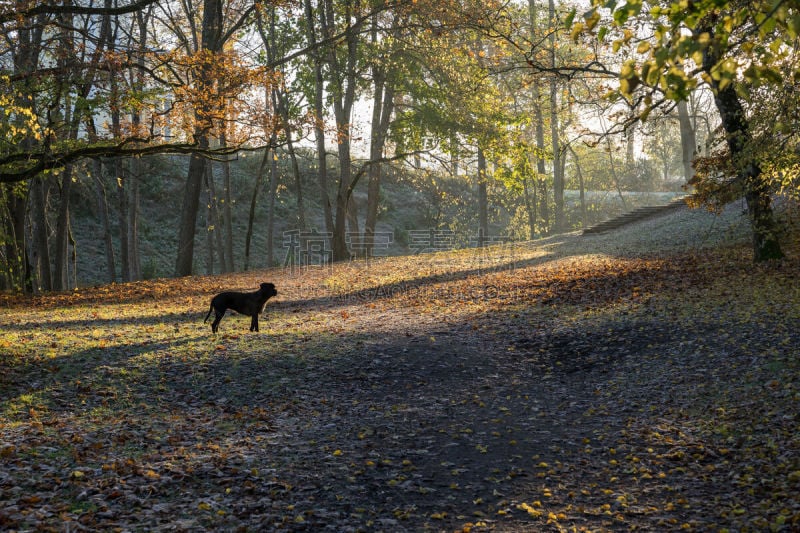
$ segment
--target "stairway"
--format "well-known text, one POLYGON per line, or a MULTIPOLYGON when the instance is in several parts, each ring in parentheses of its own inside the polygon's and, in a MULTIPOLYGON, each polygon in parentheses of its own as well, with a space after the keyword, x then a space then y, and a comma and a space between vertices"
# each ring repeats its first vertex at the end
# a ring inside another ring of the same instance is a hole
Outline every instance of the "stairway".
POLYGON ((582 234, 598 234, 608 232, 631 223, 655 216, 678 208, 686 205, 686 196, 682 196, 674 199, 667 204, 652 206, 644 206, 622 214, 618 216, 593 225, 583 230, 582 234))

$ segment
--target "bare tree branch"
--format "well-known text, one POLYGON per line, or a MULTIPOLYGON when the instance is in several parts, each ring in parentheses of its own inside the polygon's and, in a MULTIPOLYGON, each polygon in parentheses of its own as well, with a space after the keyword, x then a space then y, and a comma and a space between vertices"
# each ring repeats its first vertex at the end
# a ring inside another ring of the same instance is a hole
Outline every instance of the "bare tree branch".
POLYGON ((24 4, 17 2, 14 9, 0 12, 0 25, 21 18, 31 18, 40 15, 45 15, 49 14, 54 15, 64 14, 87 15, 120 15, 138 11, 149 5, 157 2, 159 0, 138 0, 126 5, 112 8, 101 7, 70 4, 53 4, 46 2, 40 3, 27 8, 19 8, 24 4))

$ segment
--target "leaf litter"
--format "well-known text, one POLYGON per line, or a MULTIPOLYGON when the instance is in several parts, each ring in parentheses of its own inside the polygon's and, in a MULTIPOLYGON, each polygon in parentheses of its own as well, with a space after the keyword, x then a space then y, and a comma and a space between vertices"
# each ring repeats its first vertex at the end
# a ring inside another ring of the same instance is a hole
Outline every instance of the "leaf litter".
POLYGON ((790 260, 754 267, 737 232, 715 221, 720 240, 695 249, 664 237, 703 215, 683 211, 669 219, 670 233, 651 221, 634 232, 595 237, 572 235, 482 251, 461 251, 289 271, 280 270, 113 285, 33 298, 1 296, 0 354, 0 528, 8 530, 92 530, 479 531, 646 530, 791 531, 800 528, 799 347, 800 291, 795 280, 800 249, 795 236, 789 241, 790 260), (246 317, 230 316, 215 337, 201 320, 212 294, 225 289, 247 290, 266 280, 275 282, 281 295, 268 304, 261 333, 248 333, 246 317))

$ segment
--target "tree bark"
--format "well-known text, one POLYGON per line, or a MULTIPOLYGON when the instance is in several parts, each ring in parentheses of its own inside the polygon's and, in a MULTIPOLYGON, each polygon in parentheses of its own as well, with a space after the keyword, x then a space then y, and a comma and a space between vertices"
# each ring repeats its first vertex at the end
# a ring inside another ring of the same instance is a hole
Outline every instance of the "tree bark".
POLYGON ((106 191, 103 182, 102 176, 103 174, 102 163, 99 159, 95 159, 92 163, 95 185, 95 193, 97 205, 97 209, 103 231, 103 239, 106 259, 107 275, 107 281, 110 283, 116 283, 116 269, 113 243, 106 191))
POLYGON ((379 67, 374 67, 373 72, 373 82, 374 86, 371 128, 370 151, 368 174, 367 208, 363 238, 364 256, 369 257, 372 253, 378 211, 380 192, 380 185, 382 166, 379 161, 383 153, 382 113, 384 112, 384 92, 385 78, 384 71, 379 67))
POLYGON ((753 157, 747 153, 749 149, 748 145, 752 140, 744 110, 733 86, 729 85, 722 89, 716 88, 715 101, 721 117, 731 155, 736 163, 741 181, 744 187, 749 216, 753 230, 753 244, 754 260, 758 262, 773 259, 779 259, 784 256, 779 241, 779 227, 774 218, 768 186, 762 178, 761 168, 753 157))
POLYGON ((23 265, 27 257, 24 240, 24 228, 26 197, 23 193, 24 189, 27 195, 27 188, 19 190, 10 184, 1 184, 0 189, 0 222, 2 226, 0 230, 4 251, 1 255, 3 260, 0 264, 0 271, 3 275, 0 279, 0 290, 8 290, 21 289, 23 285, 25 269, 23 265))
MULTIPOLYGON (((231 179, 230 162, 226 160, 221 163, 223 180, 222 209, 222 218, 224 229, 224 237, 225 251, 223 268, 225 272, 235 272, 233 253, 233 243, 232 210, 231 179)), ((227 146, 227 139, 225 134, 224 125, 220 136, 220 143, 221 147, 227 146)))
POLYGON ((32 255, 35 278, 33 290, 52 291, 52 281, 51 266, 48 242, 47 206, 49 193, 49 189, 43 177, 34 180, 32 185, 33 191, 30 210, 33 227, 32 255))
POLYGON ((215 214, 212 207, 214 201, 212 196, 211 189, 206 186, 206 191, 207 199, 205 212, 206 222, 206 266, 205 271, 206 275, 214 275, 215 249, 214 234, 216 230, 215 223, 215 214))
MULTIPOLYGON (((371 256, 373 252, 375 231, 377 222, 380 194, 380 189, 383 166, 379 161, 384 156, 385 143, 394 106, 394 84, 388 78, 386 68, 382 63, 377 63, 372 67, 373 77, 373 104, 371 126, 370 153, 370 166, 368 170, 368 188, 367 209, 364 232, 364 252, 367 257, 371 256)), ((377 16, 372 19, 372 42, 377 42, 377 16)))
MULTIPOLYGON (((143 162, 141 158, 136 157, 129 160, 129 171, 131 178, 129 214, 129 236, 128 240, 129 250, 129 269, 132 280, 141 280, 142 278, 139 244, 140 192, 140 186, 143 175, 143 162)), ((142 91, 145 85, 144 76, 145 56, 147 52, 148 40, 148 24, 151 19, 153 6, 149 5, 147 11, 136 11, 136 23, 138 27, 139 39, 136 57, 137 68, 131 70, 130 74, 132 86, 138 91, 142 91)), ((134 129, 138 128, 142 121, 142 112, 138 109, 133 109, 131 119, 134 129)))
MULTIPOLYGON (((40 228, 46 240, 46 220, 39 218, 30 209, 35 208, 40 216, 44 216, 44 184, 41 176, 28 181, 28 192, 24 194, 10 184, 6 187, 10 201, 10 227, 12 235, 7 256, 14 266, 18 285, 24 292, 30 293, 39 288, 38 282, 34 280, 38 273, 37 262, 41 260, 39 253, 34 251, 37 245, 29 242, 26 233, 26 216, 30 211, 32 221, 34 238, 40 228)), ((23 84, 23 90, 16 96, 16 103, 21 107, 33 109, 35 93, 33 83, 28 76, 35 72, 43 46, 44 21, 48 16, 40 13, 36 18, 36 22, 29 27, 20 27, 15 41, 9 41, 10 46, 16 45, 16 53, 12 55, 14 61, 13 68, 14 74, 30 80, 23 84)), ((32 152, 36 142, 31 136, 22 141, 23 148, 32 152)), ((47 271, 49 284, 49 253, 47 253, 47 271)))
POLYGON ((478 162, 477 169, 477 186, 479 225, 478 246, 481 247, 485 245, 489 236, 488 209, 488 183, 486 159, 482 148, 478 147, 477 158, 478 162))
POLYGON ((225 241, 223 233, 223 221, 220 213, 215 178, 213 170, 213 165, 207 162, 206 167, 205 185, 208 191, 208 204, 210 211, 210 218, 211 224, 208 228, 209 233, 214 237, 213 242, 216 248, 216 253, 219 258, 220 266, 220 272, 224 272, 226 268, 226 252, 225 241))
MULTIPOLYGON (((328 191, 327 160, 324 126, 324 89, 323 62, 320 55, 321 51, 316 51, 313 56, 315 81, 314 92, 314 113, 315 125, 314 130, 318 163, 318 183, 321 203, 323 207, 324 220, 326 231, 331 234, 334 230, 333 213, 328 191)), ((316 20, 311 0, 304 0, 308 43, 310 47, 316 47, 317 43, 316 30, 316 20)), ((325 17, 324 12, 320 7, 320 17, 325 17)))
POLYGON ((527 214, 529 230, 529 239, 533 239, 536 231, 536 216, 535 193, 532 197, 527 177, 524 177, 522 181, 523 193, 524 202, 527 214))
POLYGON ((131 281, 142 280, 139 247, 140 192, 140 187, 143 163, 141 158, 132 158, 130 161, 130 175, 129 220, 128 224, 129 268, 131 281))
MULTIPOLYGON (((534 210, 533 217, 537 219, 536 208, 538 194, 540 205, 538 210, 541 214, 543 234, 549 233, 549 209, 547 200, 546 185, 543 181, 546 174, 545 161, 542 157, 537 156, 536 173, 533 184, 534 188, 533 195, 534 210), (542 191, 538 191, 540 182, 542 186, 542 191)), ((545 149, 544 126, 544 121, 541 102, 542 98, 540 83, 538 79, 531 84, 532 90, 536 145, 540 154, 544 153, 545 149)), ((536 33, 538 25, 536 9, 536 0, 528 0, 531 37, 531 42, 535 42, 538 38, 536 33)))
MULTIPOLYGON (((340 174, 337 190, 332 242, 333 261, 349 260, 350 256, 347 246, 346 237, 348 215, 352 214, 351 193, 352 170, 351 151, 351 131, 350 120, 358 78, 356 69, 358 41, 358 32, 348 31, 345 42, 348 52, 341 63, 334 47, 328 48, 327 59, 331 77, 328 88, 333 102, 337 136, 340 174)), ((333 0, 323 0, 325 7, 322 21, 323 35, 329 39, 335 34, 333 0)), ((346 25, 350 27, 353 3, 349 0, 344 5, 346 10, 343 16, 346 25)), ((357 220, 350 216, 350 228, 356 229, 357 220)))
POLYGON ((69 235, 70 227, 70 209, 69 211, 71 189, 73 178, 73 166, 70 164, 65 167, 62 173, 59 208, 57 216, 57 222, 55 244, 55 255, 53 285, 53 289, 57 291, 69 290, 68 261, 69 235))
MULTIPOLYGON (((306 223, 302 177, 293 139, 294 133, 290 120, 290 101, 285 85, 273 89, 271 93, 272 103, 274 111, 281 119, 280 127, 286 136, 286 149, 289 155, 294 178, 297 213, 297 225, 300 230, 306 229, 306 223)), ((278 60, 278 34, 276 28, 277 14, 275 9, 271 9, 268 31, 264 27, 263 18, 260 11, 257 20, 269 61, 273 62, 278 60)), ((315 42, 315 35, 313 25, 313 15, 307 18, 309 24, 307 30, 308 39, 315 42)), ((315 81, 320 82, 315 87, 321 87, 321 71, 315 70, 315 81)), ((322 100, 315 97, 315 109, 318 99, 319 107, 317 111, 322 112, 322 100)), ((322 139, 324 145, 324 135, 322 139)))
POLYGON ((696 139, 695 130, 693 126, 686 101, 679 101, 677 106, 681 144, 682 160, 685 183, 689 183, 694 175, 694 171, 692 167, 692 163, 696 149, 696 139))
POLYGON ((779 228, 773 213, 769 188, 762 176, 761 168, 751 153, 752 136, 746 115, 733 83, 721 87, 719 81, 710 76, 712 69, 721 59, 717 48, 714 44, 714 35, 712 26, 700 25, 694 30, 698 34, 706 31, 711 37, 713 43, 704 50, 702 68, 709 76, 716 106, 720 114, 722 125, 726 133, 727 144, 738 173, 738 179, 743 187, 747 204, 749 217, 753 231, 753 258, 757 262, 784 257, 779 241, 779 228))
POLYGON ((244 270, 247 271, 250 265, 250 252, 257 201, 258 197, 264 177, 268 162, 268 158, 270 153, 270 149, 265 149, 259 169, 251 199, 248 220, 245 242, 245 255, 244 270))
MULTIPOLYGON (((550 83, 550 123, 551 143, 553 154, 553 188, 555 211, 554 224, 556 233, 564 231, 565 227, 564 196, 565 181, 562 169, 558 122, 558 89, 556 77, 551 74, 550 83)), ((551 68, 556 69, 555 37, 556 27, 554 0, 549 0, 548 16, 550 32, 550 48, 551 68)))
MULTIPOLYGON (((278 169, 277 162, 274 156, 274 148, 273 148, 272 155, 269 159, 270 169, 270 179, 268 203, 267 236, 267 268, 274 266, 274 231, 275 209, 278 181, 278 169)), ((275 146, 276 142, 275 134, 270 145, 275 146)))
POLYGON ((569 150, 572 153, 576 168, 576 172, 579 180, 579 193, 581 213, 582 230, 588 227, 588 216, 586 207, 584 178, 581 170, 579 157, 572 147, 570 145, 569 150))
POLYGON ((127 187, 127 178, 124 174, 122 160, 119 158, 114 158, 113 165, 117 186, 117 190, 119 209, 119 231, 120 247, 121 269, 121 278, 123 282, 132 281, 131 268, 129 235, 130 237, 129 224, 129 199, 127 187))
MULTIPOLYGON (((191 276, 194 251, 194 237, 201 193, 206 170, 206 160, 195 154, 192 154, 187 175, 179 228, 176 264, 176 276, 191 276)), ((203 16, 201 32, 201 48, 204 53, 215 54, 221 51, 222 44, 222 0, 204 0, 203 16)), ((200 149, 205 150, 209 148, 210 110, 200 103, 195 112, 195 119, 197 123, 194 134, 195 140, 200 149)), ((213 91, 214 81, 207 67, 201 67, 196 83, 203 91, 213 91)))

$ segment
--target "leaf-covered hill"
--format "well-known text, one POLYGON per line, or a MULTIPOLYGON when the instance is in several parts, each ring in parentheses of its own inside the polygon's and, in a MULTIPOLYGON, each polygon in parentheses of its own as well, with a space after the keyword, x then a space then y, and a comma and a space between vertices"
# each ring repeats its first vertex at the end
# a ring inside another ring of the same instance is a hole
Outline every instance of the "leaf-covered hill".
POLYGON ((107 286, 36 298, 3 297, 0 330, 0 523, 2 529, 181 530, 399 531, 709 530, 793 531, 800 527, 800 364, 800 288, 796 282, 800 253, 796 237, 789 238, 790 260, 753 266, 741 210, 734 205, 721 217, 685 210, 601 236, 563 235, 532 243, 295 270, 277 270, 107 286), (249 319, 230 313, 214 337, 203 320, 212 294, 224 289, 254 290, 262 280, 276 283, 280 296, 268 303, 260 333, 248 333, 249 319))

